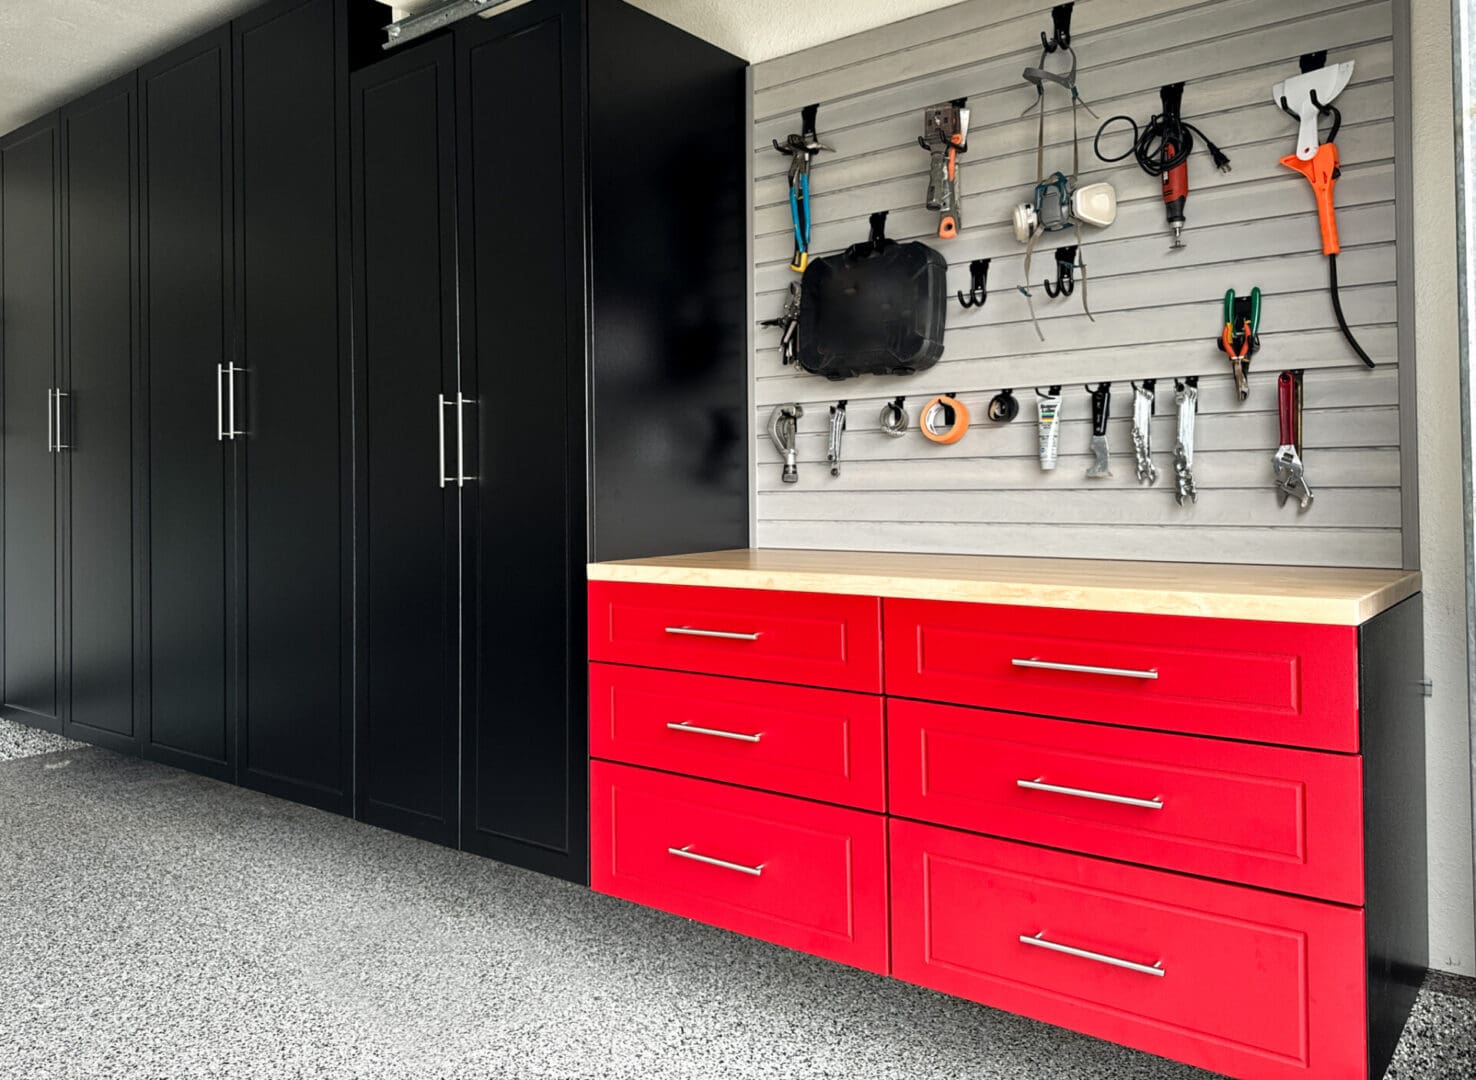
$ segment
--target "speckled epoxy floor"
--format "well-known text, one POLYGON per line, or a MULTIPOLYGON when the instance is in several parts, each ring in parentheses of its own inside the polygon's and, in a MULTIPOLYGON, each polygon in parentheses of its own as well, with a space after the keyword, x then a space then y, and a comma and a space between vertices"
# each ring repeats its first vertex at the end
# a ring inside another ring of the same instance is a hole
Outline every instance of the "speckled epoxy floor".
MULTIPOLYGON (((204 1078, 209 1077, 530 1080, 806 1080, 1191 1079, 1205 1073, 600 896, 580 888, 152 764, 93 749, 64 749, 0 764, 0 1078, 204 1078)), ((1476 984, 1439 976, 1426 988, 1392 1074, 1403 1080, 1476 1076, 1476 984)))

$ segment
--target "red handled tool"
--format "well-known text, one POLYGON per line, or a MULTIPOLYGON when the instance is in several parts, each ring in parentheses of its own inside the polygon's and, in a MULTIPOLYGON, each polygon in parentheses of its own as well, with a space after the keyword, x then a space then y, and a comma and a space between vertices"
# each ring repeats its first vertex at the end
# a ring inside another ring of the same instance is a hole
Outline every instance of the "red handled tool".
POLYGON ((1304 512, 1311 507, 1315 497, 1306 482, 1304 468, 1301 456, 1303 371, 1282 371, 1278 379, 1278 394, 1280 445, 1273 460, 1279 503, 1284 506, 1289 497, 1297 499, 1300 511, 1304 512))

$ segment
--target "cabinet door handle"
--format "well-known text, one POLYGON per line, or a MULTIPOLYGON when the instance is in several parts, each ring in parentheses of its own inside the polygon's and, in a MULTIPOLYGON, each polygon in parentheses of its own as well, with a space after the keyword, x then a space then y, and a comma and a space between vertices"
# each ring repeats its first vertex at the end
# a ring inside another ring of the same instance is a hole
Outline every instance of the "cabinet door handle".
POLYGON ((71 449, 70 442, 63 442, 63 415, 62 400, 71 396, 69 392, 64 392, 57 389, 54 396, 55 408, 55 449, 59 452, 71 449))
POLYGON ((439 394, 438 399, 438 478, 440 488, 444 489, 447 485, 445 440, 446 436, 445 411, 447 400, 444 394, 439 394))
POLYGON ((47 432, 47 450, 49 454, 56 452, 56 440, 54 432, 54 415, 53 396, 56 388, 47 388, 46 414, 47 432))
POLYGON ((756 867, 752 867, 715 858, 697 853, 690 850, 691 845, 681 848, 668 847, 667 851, 670 855, 755 877, 761 876, 763 868, 762 864, 756 867))
POLYGON ((1145 799, 1099 792, 1050 784, 1038 778, 1034 780, 1016 779, 1017 786, 1024 789, 1061 795, 1077 798, 1155 810, 1161 810, 1165 807, 1161 798, 1145 799))
POLYGON ((1166 973, 1161 961, 1152 966, 1140 964, 1108 955, 1077 948, 1045 940, 1043 931, 1034 936, 1020 935, 1018 940, 1022 944, 1111 966, 1159 978, 1164 977, 1166 973))
POLYGON ((1160 677, 1157 669, 1126 669, 1045 661, 1033 658, 1013 658, 1012 663, 1014 667, 1098 675, 1147 680, 1156 680, 1160 677))
POLYGON ((243 367, 237 367, 232 360, 225 368, 225 375, 227 383, 227 403, 225 437, 233 440, 247 433, 238 429, 236 413, 236 374, 245 375, 247 370, 243 367))
POLYGON ((703 735, 747 743, 756 744, 761 741, 762 734, 748 734, 696 726, 686 722, 668 722, 665 726, 669 730, 703 735))
POLYGON ((466 475, 465 462, 465 446, 464 413, 466 408, 475 405, 474 401, 466 398, 458 391, 456 398, 457 419, 456 426, 457 448, 456 458, 457 462, 457 487, 463 487, 468 482, 475 482, 476 477, 466 475))
POLYGON ((216 388, 217 392, 217 441, 223 441, 225 437, 224 418, 224 390, 223 385, 225 368, 223 364, 218 363, 216 388))
POLYGON ((665 632, 671 635, 744 641, 757 641, 761 635, 757 632, 751 633, 733 632, 710 630, 687 627, 666 627, 665 632))

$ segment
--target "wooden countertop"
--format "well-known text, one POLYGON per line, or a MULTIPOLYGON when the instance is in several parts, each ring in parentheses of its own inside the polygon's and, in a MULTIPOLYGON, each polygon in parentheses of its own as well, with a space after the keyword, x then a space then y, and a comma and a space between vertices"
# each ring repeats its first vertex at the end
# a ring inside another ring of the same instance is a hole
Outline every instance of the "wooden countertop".
POLYGON ((1226 565, 775 549, 736 550, 589 564, 589 580, 827 593, 1269 621, 1357 626, 1421 590, 1420 573, 1385 570, 1226 565))

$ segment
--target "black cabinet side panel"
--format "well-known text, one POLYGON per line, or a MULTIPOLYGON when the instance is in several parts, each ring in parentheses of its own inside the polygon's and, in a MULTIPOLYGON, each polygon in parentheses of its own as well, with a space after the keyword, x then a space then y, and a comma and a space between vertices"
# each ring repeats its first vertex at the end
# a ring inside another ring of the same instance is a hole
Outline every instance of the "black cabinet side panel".
POLYGON ((748 540, 747 354, 747 280, 745 62, 638 9, 612 0, 589 0, 589 175, 591 204, 592 560, 605 560, 747 546, 748 540))
POLYGON ((5 717, 54 730, 60 730, 59 680, 56 455, 49 453, 51 390, 56 387, 59 333, 58 280, 58 133, 54 117, 0 144, 0 357, 3 361, 3 397, 0 401, 0 460, 3 536, 0 546, 0 567, 3 571, 3 708, 5 717))
POLYGON ((458 841, 459 516, 455 458, 456 388, 455 171, 453 69, 450 41, 444 38, 394 55, 355 76, 352 90, 355 264, 355 377, 359 395, 358 478, 359 665, 357 814, 371 823, 451 845, 458 841))
POLYGON ((233 31, 237 155, 237 303, 244 376, 238 381, 239 423, 247 430, 244 467, 243 694, 238 770, 242 783, 326 808, 348 810, 348 715, 346 678, 344 499, 348 491, 343 384, 347 374, 340 296, 340 210, 347 217, 347 82, 343 60, 342 0, 308 0, 273 6, 237 21, 233 31))
POLYGON ((1364 777, 1365 870, 1370 1076, 1381 1077, 1387 1069, 1429 964, 1425 706, 1421 683, 1424 676, 1422 597, 1417 595, 1376 617, 1360 629, 1360 712, 1364 777))
POLYGON ((224 383, 219 367, 231 359, 231 162, 228 31, 220 31, 144 69, 140 74, 142 309, 143 361, 146 373, 146 585, 148 672, 145 753, 171 763, 231 777, 234 734, 229 703, 227 531, 231 443, 222 439, 224 383))
POLYGON ((117 746, 134 746, 133 397, 135 340, 135 163, 136 83, 133 76, 64 110, 64 331, 66 376, 61 431, 70 472, 66 625, 68 691, 63 703, 68 733, 117 746))
POLYGON ((462 215, 464 339, 471 341, 479 420, 475 466, 479 480, 470 506, 474 541, 475 682, 468 713, 465 846, 495 857, 583 881, 586 877, 584 747, 585 708, 573 671, 583 658, 583 626, 575 621, 574 566, 583 564, 583 208, 578 4, 539 2, 458 31, 462 215))

